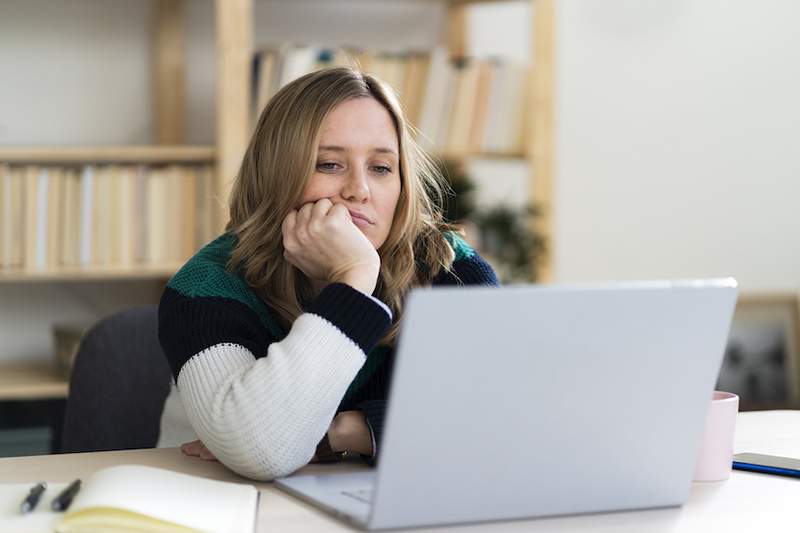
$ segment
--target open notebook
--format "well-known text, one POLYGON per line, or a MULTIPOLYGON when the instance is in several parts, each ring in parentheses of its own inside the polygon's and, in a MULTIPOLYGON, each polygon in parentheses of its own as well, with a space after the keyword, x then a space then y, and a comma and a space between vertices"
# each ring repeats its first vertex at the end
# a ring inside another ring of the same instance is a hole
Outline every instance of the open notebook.
POLYGON ((0 484, 0 530, 4 533, 53 533, 107 533, 135 531, 158 533, 176 532, 253 533, 257 508, 258 490, 250 485, 216 481, 156 468, 136 465, 120 465, 99 470, 83 482, 83 486, 66 513, 57 513, 50 510, 51 501, 68 483, 50 483, 36 509, 30 514, 20 515, 19 507, 28 490, 39 480, 33 480, 27 484, 0 484))

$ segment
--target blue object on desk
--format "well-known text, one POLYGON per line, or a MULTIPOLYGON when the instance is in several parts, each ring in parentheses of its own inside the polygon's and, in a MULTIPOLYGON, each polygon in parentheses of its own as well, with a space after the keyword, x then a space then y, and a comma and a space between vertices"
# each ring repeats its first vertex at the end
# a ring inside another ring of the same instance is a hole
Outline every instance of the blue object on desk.
POLYGON ((753 472, 800 478, 800 460, 790 458, 748 453, 742 453, 734 456, 734 460, 732 464, 734 469, 753 472))

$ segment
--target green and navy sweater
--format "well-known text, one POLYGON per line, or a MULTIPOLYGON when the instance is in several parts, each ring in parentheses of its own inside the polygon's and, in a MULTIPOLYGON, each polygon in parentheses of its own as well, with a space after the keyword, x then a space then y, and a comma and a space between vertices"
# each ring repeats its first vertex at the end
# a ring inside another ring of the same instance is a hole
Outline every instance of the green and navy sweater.
MULTIPOLYGON (((256 479, 270 479, 288 474, 308 463, 336 412, 357 409, 363 411, 372 434, 375 452, 380 450, 383 421, 393 364, 393 348, 376 345, 393 323, 387 308, 372 297, 338 282, 327 286, 296 320, 288 331, 281 327, 274 314, 240 276, 225 269, 236 240, 231 234, 224 234, 204 247, 169 281, 159 305, 159 337, 192 428, 216 457, 237 473, 256 479)), ((451 269, 436 276, 432 285, 498 284, 492 268, 457 234, 445 235, 456 255, 451 269)))

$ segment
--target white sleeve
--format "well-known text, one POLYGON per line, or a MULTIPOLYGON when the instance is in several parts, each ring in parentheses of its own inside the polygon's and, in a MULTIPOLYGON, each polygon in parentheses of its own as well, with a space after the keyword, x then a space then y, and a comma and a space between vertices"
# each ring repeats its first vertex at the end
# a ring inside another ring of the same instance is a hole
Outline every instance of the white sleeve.
POLYGON ((241 475, 258 480, 268 480, 287 475, 308 463, 313 456, 317 444, 327 431, 338 406, 348 387, 365 361, 364 351, 349 337, 327 320, 313 313, 305 313, 296 319, 284 341, 270 343, 266 357, 256 359, 248 349, 236 344, 220 343, 205 349, 188 360, 180 370, 177 385, 190 422, 204 444, 225 465, 241 475))

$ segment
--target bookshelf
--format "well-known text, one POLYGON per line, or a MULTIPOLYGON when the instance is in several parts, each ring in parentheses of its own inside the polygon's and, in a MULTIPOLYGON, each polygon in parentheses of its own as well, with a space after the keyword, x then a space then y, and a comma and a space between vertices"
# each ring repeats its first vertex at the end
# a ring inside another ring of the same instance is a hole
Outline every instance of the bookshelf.
POLYGON ((56 371, 54 365, 46 363, 17 362, 3 364, 0 373, 0 401, 15 400, 33 400, 62 399, 67 397, 69 385, 67 378, 56 371))
POLYGON ((72 267, 63 267, 40 270, 30 269, 6 269, 0 270, 0 284, 8 283, 65 282, 110 281, 166 280, 174 274, 180 268, 181 263, 154 266, 144 265, 125 267, 94 267, 90 268, 72 267))
MULTIPOLYGON (((156 0, 152 35, 153 138, 157 144, 148 146, 92 146, 0 147, 0 165, 212 165, 214 169, 209 193, 215 200, 207 215, 214 235, 224 227, 227 215, 225 207, 233 180, 248 142, 252 127, 251 88, 252 62, 254 50, 254 0, 214 0, 214 17, 216 61, 215 77, 216 97, 214 113, 216 120, 216 140, 213 146, 189 146, 184 144, 183 130, 186 95, 186 38, 184 0, 156 0)), ((525 98, 528 115, 524 119, 528 133, 522 150, 439 154, 458 159, 473 157, 527 161, 531 170, 530 191, 533 198, 544 207, 545 216, 536 222, 546 234, 550 235, 553 112, 553 34, 554 0, 530 0, 534 10, 531 52, 536 68, 535 77, 532 68, 525 98)), ((0 284, 111 282, 116 283, 141 280, 163 283, 179 268, 180 262, 164 262, 148 265, 32 268, 0 268, 0 284)), ((67 383, 47 364, 0 363, 0 400, 67 397, 67 383)), ((466 37, 465 10, 469 5, 494 0, 437 0, 446 6, 448 23, 442 34, 442 41, 453 58, 464 54, 466 37)), ((550 269, 546 263, 540 270, 547 280, 550 269)))
MULTIPOLYGON (((422 145, 438 157, 459 161, 474 159, 513 160, 527 163, 529 201, 541 208, 541 215, 532 222, 540 234, 552 235, 552 160, 553 142, 554 32, 555 0, 527 0, 532 8, 529 65, 522 65, 509 61, 469 57, 467 42, 470 29, 467 10, 474 4, 493 3, 486 0, 439 0, 446 8, 446 26, 441 33, 440 45, 447 53, 427 53, 415 48, 404 52, 350 46, 303 43, 301 39, 283 43, 272 43, 270 48, 254 51, 254 104, 251 119, 256 118, 268 99, 281 86, 297 75, 323 66, 357 64, 387 81, 399 92, 410 120, 423 134, 422 145)), ((551 280, 552 243, 537 271, 541 280, 551 280)))
MULTIPOLYGON (((524 136, 525 140, 522 152, 506 153, 481 152, 471 153, 466 156, 493 159, 518 159, 526 161, 529 167, 528 189, 530 201, 536 203, 541 209, 541 215, 531 223, 539 232, 549 238, 548 246, 538 270, 539 280, 552 281, 552 261, 554 244, 552 240, 553 196, 554 118, 555 63, 555 0, 529 0, 532 6, 530 54, 533 64, 528 67, 525 96, 524 136)), ((465 56, 467 45, 466 9, 473 4, 498 2, 503 0, 448 0, 449 8, 446 41, 452 56, 465 56)))
POLYGON ((216 158, 216 149, 212 146, 165 146, 154 145, 152 146, 122 146, 38 147, 0 147, 0 162, 20 164, 26 163, 37 164, 57 164, 72 163, 77 164, 100 163, 213 163, 216 158))

